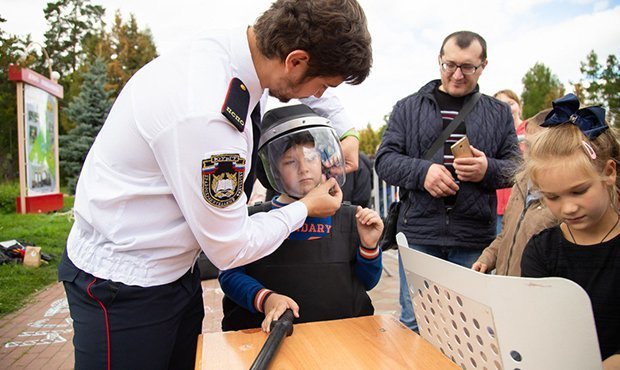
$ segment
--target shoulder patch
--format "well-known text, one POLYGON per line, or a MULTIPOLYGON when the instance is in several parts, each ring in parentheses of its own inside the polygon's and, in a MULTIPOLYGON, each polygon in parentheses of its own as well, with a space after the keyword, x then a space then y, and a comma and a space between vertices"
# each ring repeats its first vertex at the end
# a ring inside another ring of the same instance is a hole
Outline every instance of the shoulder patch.
POLYGON ((225 100, 222 107, 221 112, 226 118, 239 132, 243 133, 248 114, 250 99, 250 95, 248 90, 244 83, 239 78, 233 78, 230 82, 225 100))
POLYGON ((202 189, 203 197, 207 203, 219 208, 225 208, 238 200, 243 193, 243 185, 245 170, 245 159, 238 154, 218 154, 202 161, 202 189))

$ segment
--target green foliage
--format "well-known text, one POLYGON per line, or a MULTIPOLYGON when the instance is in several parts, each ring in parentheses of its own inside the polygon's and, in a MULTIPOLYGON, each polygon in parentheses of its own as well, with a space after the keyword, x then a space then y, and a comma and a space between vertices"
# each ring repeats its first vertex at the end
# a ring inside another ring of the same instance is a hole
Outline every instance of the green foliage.
POLYGON ((369 123, 366 128, 360 131, 360 151, 366 154, 371 157, 374 157, 377 149, 381 142, 384 133, 387 127, 387 123, 389 119, 389 114, 383 116, 384 124, 375 132, 369 123))
MULTIPOLYGON (((8 80, 8 68, 9 64, 16 63, 21 57, 19 51, 25 49, 26 44, 30 41, 29 37, 23 38, 8 34, 0 28, 0 181, 15 179, 18 175, 17 121, 16 94, 16 84, 8 80)), ((0 26, 6 21, 0 16, 0 26)))
POLYGON ((10 182, 4 182, 0 183, 0 214, 10 214, 15 213, 16 209, 15 207, 16 203, 16 198, 19 197, 19 183, 16 181, 12 181, 10 182))
POLYGON ((106 87, 113 91, 113 95, 117 96, 122 88, 133 74, 146 64, 157 56, 157 52, 151 32, 148 28, 143 31, 139 30, 135 17, 132 13, 128 22, 124 23, 119 11, 115 16, 115 20, 110 37, 110 46, 109 50, 113 53, 110 57, 110 61, 108 64, 109 85, 106 87))
POLYGON ((551 102, 556 99, 564 95, 564 88, 557 76, 552 73, 550 69, 541 63, 536 63, 533 67, 528 70, 522 79, 522 82, 524 87, 522 95, 523 107, 523 117, 531 117, 540 111, 547 108, 551 107, 551 102))
MULTIPOLYGON (((79 91, 76 87, 80 85, 81 81, 76 79, 79 69, 84 63, 86 56, 82 47, 83 40, 88 39, 91 35, 99 33, 104 29, 104 18, 105 10, 102 6, 90 4, 90 0, 59 0, 52 2, 48 2, 43 12, 49 28, 44 35, 46 48, 53 62, 53 69, 61 74, 59 82, 64 87, 64 105, 72 101, 79 91)), ((59 105, 59 134, 67 133, 74 125, 66 115, 63 104, 59 105)))
POLYGON ((102 6, 90 4, 90 0, 58 0, 54 2, 49 2, 43 12, 49 26, 48 30, 44 33, 46 47, 51 58, 54 62, 54 69, 64 76, 69 75, 77 70, 85 58, 81 46, 81 41, 90 35, 104 28, 104 20, 105 10, 102 6))
POLYGON ((360 136, 360 145, 359 150, 364 153, 371 157, 374 157, 377 148, 380 143, 381 139, 377 132, 374 131, 370 124, 368 124, 367 127, 359 132, 360 136))
POLYGON ((592 50, 586 57, 586 61, 580 63, 580 70, 582 77, 579 82, 573 84, 575 91, 579 91, 581 95, 576 94, 580 99, 584 105, 601 105, 607 109, 607 118, 610 124, 620 126, 620 64, 616 55, 611 54, 607 57, 605 66, 599 64, 598 55, 592 50))
MULTIPOLYGON (((61 213, 39 214, 0 214, 0 241, 4 241, 16 239, 26 241, 40 247, 42 252, 52 256, 51 262, 38 268, 29 268, 19 264, 8 264, 0 265, 0 317, 20 308, 32 294, 57 280, 57 266, 66 244, 66 240, 73 221, 70 217, 70 212, 61 213)), ((73 203, 72 199, 68 202, 69 198, 65 198, 65 206, 73 203)))
MULTIPOLYGON (((107 82, 105 86, 106 91, 110 91, 111 97, 115 98, 126 83, 140 68, 157 56, 156 47, 149 29, 139 30, 137 21, 132 14, 128 22, 124 22, 119 12, 117 12, 111 31, 107 32, 103 29, 89 33, 82 40, 82 51, 84 59, 79 67, 65 78, 65 101, 70 101, 78 95, 83 84, 83 75, 91 64, 98 58, 105 62, 107 71, 107 82)), ((67 133, 77 125, 61 110, 60 121, 61 126, 67 133)))
POLYGON ((66 111, 68 116, 77 125, 67 134, 59 137, 61 167, 66 180, 69 193, 74 194, 76 183, 87 154, 103 124, 111 107, 112 103, 109 97, 110 93, 106 91, 104 87, 107 80, 106 67, 102 59, 98 58, 86 72, 83 76, 84 82, 80 93, 69 105, 66 111))

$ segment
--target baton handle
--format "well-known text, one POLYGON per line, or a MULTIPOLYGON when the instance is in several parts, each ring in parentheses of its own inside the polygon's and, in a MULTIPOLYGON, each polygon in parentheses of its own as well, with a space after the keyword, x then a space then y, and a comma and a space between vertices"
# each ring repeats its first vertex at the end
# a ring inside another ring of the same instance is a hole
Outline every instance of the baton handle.
POLYGON ((285 336, 290 336, 293 331, 293 322, 294 316, 292 310, 287 309, 281 317, 277 320, 272 321, 270 327, 270 333, 262 348, 254 362, 250 368, 250 370, 265 370, 268 366, 281 344, 285 336))

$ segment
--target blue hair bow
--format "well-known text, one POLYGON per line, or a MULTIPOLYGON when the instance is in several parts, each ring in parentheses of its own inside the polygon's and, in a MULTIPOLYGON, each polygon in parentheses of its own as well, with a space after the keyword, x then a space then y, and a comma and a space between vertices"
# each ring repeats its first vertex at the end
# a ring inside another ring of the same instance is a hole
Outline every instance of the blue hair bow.
POLYGON ((541 126, 546 127, 556 126, 565 123, 571 123, 575 125, 591 140, 597 137, 609 127, 605 121, 605 110, 599 106, 592 106, 580 109, 579 110, 580 102, 574 94, 570 93, 563 97, 552 101, 553 109, 545 118, 545 120, 541 126))

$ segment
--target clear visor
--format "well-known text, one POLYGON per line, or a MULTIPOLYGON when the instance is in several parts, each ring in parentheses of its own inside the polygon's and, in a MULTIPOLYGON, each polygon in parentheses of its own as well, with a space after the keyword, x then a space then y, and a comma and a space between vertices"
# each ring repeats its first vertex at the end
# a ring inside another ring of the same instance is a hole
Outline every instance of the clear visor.
POLYGON ((318 185, 330 178, 335 178, 341 187, 345 181, 345 165, 340 143, 333 129, 328 127, 315 127, 287 133, 270 141, 259 150, 259 154, 271 185, 278 192, 297 198, 301 198, 318 185))

